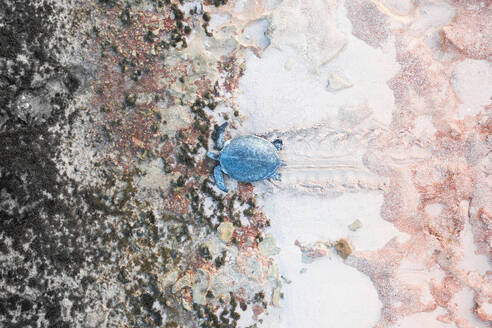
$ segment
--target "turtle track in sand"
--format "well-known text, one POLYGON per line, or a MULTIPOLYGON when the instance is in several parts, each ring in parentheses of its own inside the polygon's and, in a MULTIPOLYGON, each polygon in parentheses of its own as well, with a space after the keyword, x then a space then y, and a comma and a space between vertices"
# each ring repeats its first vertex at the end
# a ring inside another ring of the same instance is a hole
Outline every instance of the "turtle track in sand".
POLYGON ((380 131, 385 129, 378 121, 369 120, 363 124, 351 128, 335 127, 326 123, 321 123, 309 128, 298 128, 283 130, 274 130, 262 135, 269 140, 279 138, 283 140, 284 148, 280 153, 281 159, 285 162, 286 166, 280 169, 282 180, 265 184, 268 191, 287 190, 294 192, 319 194, 324 196, 335 197, 344 192, 351 192, 384 190, 387 179, 372 172, 364 163, 364 157, 370 146, 372 140, 377 137, 380 131))

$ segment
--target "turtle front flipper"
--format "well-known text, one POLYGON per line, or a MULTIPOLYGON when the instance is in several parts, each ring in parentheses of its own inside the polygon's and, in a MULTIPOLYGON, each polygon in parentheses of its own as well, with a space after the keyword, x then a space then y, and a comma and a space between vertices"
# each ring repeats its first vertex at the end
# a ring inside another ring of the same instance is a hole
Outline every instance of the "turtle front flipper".
POLYGON ((218 188, 225 192, 227 192, 227 189, 225 188, 223 174, 222 169, 220 165, 219 165, 214 168, 214 176, 215 182, 218 188))
POLYGON ((218 128, 216 136, 216 148, 220 150, 221 149, 223 148, 224 144, 224 140, 225 130, 228 124, 229 123, 225 122, 218 128))

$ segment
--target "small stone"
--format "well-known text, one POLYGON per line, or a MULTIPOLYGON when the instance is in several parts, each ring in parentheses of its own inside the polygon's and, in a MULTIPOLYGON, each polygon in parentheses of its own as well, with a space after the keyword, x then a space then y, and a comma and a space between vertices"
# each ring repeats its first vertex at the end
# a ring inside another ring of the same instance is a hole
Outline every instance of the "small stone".
POLYGON ((164 290, 167 286, 168 286, 175 283, 177 280, 179 276, 179 275, 178 271, 174 270, 165 274, 161 282, 161 285, 164 290))
POLYGON ((371 108, 369 107, 367 103, 362 103, 355 106, 350 106, 344 107, 339 109, 338 114, 338 118, 342 123, 343 125, 348 126, 355 126, 359 124, 369 117, 373 112, 371 108))
POLYGON ((344 259, 346 259, 352 252, 352 250, 348 242, 344 239, 340 239, 336 244, 336 248, 338 255, 339 255, 344 259))
POLYGON ((280 248, 276 245, 272 235, 268 234, 264 237, 264 239, 258 245, 259 250, 261 254, 267 257, 275 255, 279 253, 280 252, 280 248))
POLYGON ((267 277, 275 280, 279 280, 279 276, 278 267, 275 263, 273 263, 269 266, 268 271, 268 273, 267 277))
POLYGON ((352 84, 345 79, 339 75, 335 73, 331 73, 328 79, 326 88, 331 92, 335 92, 341 90, 352 87, 352 84))
POLYGON ((219 236, 219 237, 223 242, 228 243, 229 243, 233 235, 234 229, 234 227, 232 223, 230 222, 222 222, 217 229, 219 236))
POLYGON ((198 270, 197 274, 195 276, 195 280, 192 287, 192 292, 193 302, 201 305, 205 305, 206 303, 206 296, 208 285, 208 279, 209 279, 208 275, 205 271, 201 270, 198 270))
POLYGON ((242 261, 243 263, 243 267, 246 271, 246 276, 250 279, 255 280, 262 279, 268 269, 266 266, 264 266, 257 256, 248 256, 244 254, 242 259, 238 259, 237 261, 242 261))
POLYGON ((87 312, 85 319, 85 323, 86 327, 100 327, 100 325, 102 325, 104 321, 104 313, 101 311, 94 310, 96 311, 87 312))
POLYGON ((277 307, 279 306, 280 298, 280 293, 278 288, 276 288, 273 290, 272 299, 272 305, 277 307))
POLYGON ((173 285, 172 292, 175 293, 182 289, 183 288, 188 287, 192 287, 193 283, 193 275, 189 272, 187 272, 173 285))
POLYGON ((154 98, 155 97, 151 94, 141 93, 137 93, 135 96, 134 104, 137 105, 147 105, 153 102, 154 98))
POLYGON ((362 222, 361 224, 360 220, 357 219, 347 227, 352 231, 355 231, 361 228, 362 226, 362 222))

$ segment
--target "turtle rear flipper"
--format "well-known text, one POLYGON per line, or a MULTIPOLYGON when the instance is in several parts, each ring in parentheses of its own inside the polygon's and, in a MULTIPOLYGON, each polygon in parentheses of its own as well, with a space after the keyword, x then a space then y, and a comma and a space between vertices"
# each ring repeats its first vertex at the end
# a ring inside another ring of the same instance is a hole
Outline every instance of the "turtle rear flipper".
POLYGON ((225 187, 224 182, 223 173, 222 169, 220 165, 219 165, 214 168, 214 176, 215 182, 218 188, 225 192, 227 192, 227 190, 225 187))

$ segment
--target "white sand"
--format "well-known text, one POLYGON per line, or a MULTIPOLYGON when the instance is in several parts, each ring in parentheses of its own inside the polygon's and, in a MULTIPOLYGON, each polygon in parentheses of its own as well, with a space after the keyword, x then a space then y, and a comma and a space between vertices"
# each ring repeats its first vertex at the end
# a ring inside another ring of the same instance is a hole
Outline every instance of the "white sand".
MULTIPOLYGON (((236 134, 256 133, 269 137, 282 136, 286 144, 280 156, 290 165, 284 169, 284 179, 273 187, 268 182, 256 184, 256 191, 262 195, 261 203, 271 222, 271 227, 267 232, 272 234, 281 251, 275 258, 281 274, 290 282, 283 285, 282 291, 285 295, 278 308, 271 307, 262 327, 281 328, 315 327, 326 328, 373 327, 380 317, 381 303, 369 278, 343 262, 332 248, 330 255, 303 264, 300 249, 293 244, 298 240, 304 244, 347 238, 356 250, 377 250, 394 237, 403 242, 408 237, 380 217, 380 213, 386 181, 365 168, 362 158, 371 140, 389 127, 395 107, 393 93, 387 83, 401 69, 396 60, 395 41, 392 36, 379 48, 374 48, 350 34, 352 27, 342 1, 308 2, 285 0, 272 15, 271 26, 263 22, 248 30, 248 39, 260 40, 263 48, 266 44, 265 35, 272 31, 270 43, 259 58, 251 50, 247 54, 246 71, 239 84, 240 94, 238 98, 241 113, 246 119, 236 134), (358 219, 363 227, 353 232, 347 226, 358 219)), ((456 66, 452 86, 463 103, 458 110, 459 117, 480 112, 490 100, 490 62, 466 60, 456 66)), ((399 24, 407 23, 416 17, 409 33, 416 33, 448 23, 454 15, 454 9, 445 3, 422 4, 421 11, 416 11, 411 1, 381 1, 394 9, 389 15, 399 24)), ((422 286, 422 302, 433 302, 428 285, 430 279, 442 279, 441 271, 424 272, 428 269, 403 261, 399 278, 410 286, 422 286)), ((400 321, 396 327, 454 327, 435 320, 444 310, 439 308, 434 311, 414 314, 400 321)), ((475 267, 484 273, 491 265, 481 256, 476 256, 469 224, 464 232, 464 269, 475 267)), ((422 140, 431 139, 435 131, 430 115, 416 119, 413 134, 422 140)), ((437 203, 426 207, 427 214, 433 218, 441 213, 443 207, 437 203)), ((463 290, 464 296, 458 301, 466 309, 471 307, 469 292, 463 290)), ((469 318, 471 312, 463 315, 471 322, 476 322, 469 318)))
MULTIPOLYGON (((333 142, 330 132, 309 130, 319 123, 323 123, 338 134, 344 129, 339 124, 341 108, 365 103, 369 111, 372 128, 390 123, 393 106, 393 95, 386 83, 399 69, 391 43, 382 49, 375 49, 351 35, 351 26, 342 7, 336 8, 336 1, 330 1, 328 6, 337 21, 328 28, 339 28, 328 33, 341 38, 341 31, 348 42, 332 60, 325 64, 320 56, 310 56, 309 50, 318 50, 323 46, 315 40, 309 43, 311 30, 303 19, 295 15, 290 17, 290 24, 299 28, 294 32, 283 26, 287 33, 294 33, 297 43, 277 32, 273 33, 272 45, 265 50, 261 58, 256 57, 252 52, 248 53, 245 74, 241 80, 239 101, 241 113, 248 116, 238 133, 267 133, 273 130, 292 131, 286 133, 294 139, 286 145, 283 156, 290 161, 310 161, 332 165, 338 160, 348 167, 334 173, 335 179, 330 175, 333 170, 322 169, 314 170, 314 176, 308 179, 305 170, 286 172, 285 184, 302 184, 322 180, 328 188, 317 194, 292 192, 290 188, 280 188, 277 192, 265 194, 262 200, 264 209, 272 224, 268 232, 272 233, 281 251, 276 258, 280 273, 293 282, 283 285, 284 298, 277 309, 270 309, 263 327, 321 327, 373 327, 379 318, 381 305, 374 287, 368 277, 349 266, 332 250, 330 255, 308 264, 302 262, 300 249, 294 245, 295 241, 310 243, 348 238, 357 250, 371 250, 381 248, 394 237, 404 240, 405 236, 381 218, 379 212, 383 199, 382 192, 377 190, 382 181, 375 180, 364 170, 362 159, 368 139, 349 131, 354 137, 345 143, 333 142), (351 85, 342 90, 332 91, 327 88, 328 80, 335 73, 351 85), (347 192, 347 183, 363 180, 373 187, 347 192), (362 223, 362 228, 354 232, 347 227, 358 218, 362 223), (308 136, 295 140, 296 131, 304 127, 308 136), (329 184, 340 193, 334 195, 329 192, 329 184), (342 150, 334 148, 342 144, 347 147, 342 150), (302 140, 307 140, 304 152, 302 140), (321 136, 326 140, 316 139, 321 136)), ((283 13, 292 9, 293 1, 287 1, 283 13)), ((314 2, 312 10, 321 4, 314 2)), ((273 17, 274 24, 281 19, 273 17)), ((259 185, 258 190, 264 189, 265 185, 259 185)))

